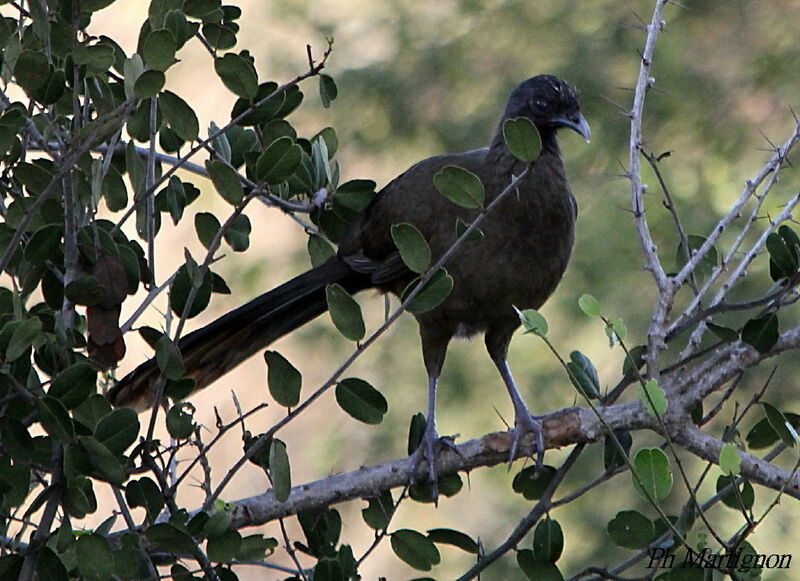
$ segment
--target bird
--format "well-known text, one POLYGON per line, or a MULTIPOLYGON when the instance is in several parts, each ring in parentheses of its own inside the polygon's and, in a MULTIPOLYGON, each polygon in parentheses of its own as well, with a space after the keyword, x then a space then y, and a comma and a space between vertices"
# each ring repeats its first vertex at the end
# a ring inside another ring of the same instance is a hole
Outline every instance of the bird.
MULTIPOLYGON (((387 184, 351 223, 333 257, 181 338, 178 344, 187 374, 195 382, 194 391, 202 389, 279 338, 327 311, 326 286, 339 283, 350 294, 369 289, 400 296, 417 276, 404 263, 390 233, 393 224, 409 223, 426 239, 434 263, 456 242, 456 222, 472 223, 480 210, 461 207, 438 192, 432 178, 446 166, 457 166, 475 174, 483 183, 487 205, 514 181, 514 191, 503 198, 481 221, 482 238, 461 246, 445 265, 454 282, 452 291, 435 309, 413 315, 418 321, 424 365, 427 373, 427 416, 422 442, 412 456, 412 473, 427 470, 427 477, 435 486, 439 436, 435 420, 437 386, 449 343, 455 337, 469 337, 482 333, 488 354, 498 371, 513 405, 514 419, 509 457, 513 459, 519 440, 532 432, 541 464, 544 448, 542 425, 527 408, 507 365, 507 350, 513 334, 521 323, 516 309, 539 309, 555 290, 566 269, 573 248, 577 206, 566 177, 557 137, 560 128, 571 129, 590 142, 590 127, 581 112, 579 94, 574 87, 552 74, 540 74, 523 81, 512 90, 489 147, 432 157, 419 162, 387 184), (532 122, 541 137, 541 150, 532 162, 521 161, 510 152, 503 137, 503 122, 522 116, 532 122)), ((151 358, 119 381, 107 394, 112 404, 144 409, 152 405, 160 370, 151 358)))

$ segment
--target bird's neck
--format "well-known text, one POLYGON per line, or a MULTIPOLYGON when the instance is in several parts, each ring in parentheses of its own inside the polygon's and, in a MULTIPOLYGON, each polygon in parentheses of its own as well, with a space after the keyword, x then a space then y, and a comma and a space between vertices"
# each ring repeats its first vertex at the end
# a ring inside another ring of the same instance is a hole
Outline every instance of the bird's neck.
MULTIPOLYGON (((487 160, 498 167, 515 173, 519 173, 515 166, 523 167, 523 163, 513 156, 506 146, 502 131, 503 124, 501 122, 489 148, 487 156, 487 160)), ((542 147, 541 153, 560 156, 560 151, 556 136, 556 130, 552 128, 537 127, 540 135, 542 147)))

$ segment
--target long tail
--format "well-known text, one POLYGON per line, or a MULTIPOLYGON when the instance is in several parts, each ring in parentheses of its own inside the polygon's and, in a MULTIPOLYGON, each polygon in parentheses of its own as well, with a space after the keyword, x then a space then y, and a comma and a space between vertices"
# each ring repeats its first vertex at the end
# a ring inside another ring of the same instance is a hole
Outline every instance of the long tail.
MULTIPOLYGON (((195 390, 202 389, 277 339, 317 317, 327 310, 325 287, 329 284, 338 283, 352 293, 372 286, 369 276, 356 273, 342 261, 335 257, 324 263, 263 294, 205 326, 180 339, 179 346, 188 377, 195 379, 195 390)), ((129 406, 142 410, 151 406, 156 382, 160 375, 156 362, 153 358, 142 364, 117 383, 106 395, 114 406, 129 406)))

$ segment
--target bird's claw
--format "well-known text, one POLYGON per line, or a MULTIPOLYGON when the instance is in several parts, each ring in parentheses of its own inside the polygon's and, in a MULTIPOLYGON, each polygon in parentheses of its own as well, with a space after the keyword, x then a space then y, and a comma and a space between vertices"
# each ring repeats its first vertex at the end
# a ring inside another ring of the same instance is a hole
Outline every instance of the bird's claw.
POLYGON ((545 449, 544 440, 544 430, 541 422, 527 411, 516 415, 515 420, 515 425, 511 433, 512 438, 509 453, 509 463, 515 459, 518 445, 522 438, 529 433, 533 434, 536 446, 536 466, 541 467, 544 463, 544 453, 545 449))
POLYGON ((438 482, 437 459, 442 448, 447 448, 458 454, 463 460, 463 456, 454 443, 455 436, 447 436, 439 437, 435 429, 427 429, 419 446, 411 456, 409 470, 409 480, 411 485, 429 485, 429 493, 435 503, 438 499, 438 482), (421 475, 423 465, 427 469, 423 472, 427 477, 421 475))

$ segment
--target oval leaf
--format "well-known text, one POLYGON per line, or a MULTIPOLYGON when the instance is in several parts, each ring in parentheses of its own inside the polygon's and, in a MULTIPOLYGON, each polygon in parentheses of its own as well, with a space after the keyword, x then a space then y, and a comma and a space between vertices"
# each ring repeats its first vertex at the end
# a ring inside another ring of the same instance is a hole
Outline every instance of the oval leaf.
POLYGON ((278 502, 283 502, 288 499, 291 489, 291 474, 289 460, 285 443, 277 439, 273 439, 270 446, 269 461, 270 471, 275 497, 278 502))
POLYGON ((548 517, 542 520, 538 523, 534 532, 533 543, 533 553, 536 560, 555 563, 559 558, 563 550, 563 545, 564 541, 562 529, 557 521, 548 517))
POLYGON ((333 284, 326 287, 326 299, 331 318, 334 324, 341 334, 352 341, 359 341, 364 337, 365 331, 365 327, 360 307, 356 301, 339 284, 333 284))
POLYGON ((368 424, 379 424, 388 410, 388 404, 383 395, 366 381, 356 378, 347 378, 338 383, 335 392, 337 402, 342 409, 354 418, 368 424))
POLYGON ((607 531, 613 542, 619 546, 629 549, 641 549, 645 547, 654 540, 655 533, 655 529, 652 521, 637 511, 630 510, 620 512, 608 523, 607 531))
POLYGON ((775 313, 768 313, 763 316, 751 319, 743 326, 741 333, 741 337, 742 341, 752 346, 761 353, 766 353, 773 347, 778 340, 779 336, 778 325, 778 319, 775 313))
POLYGON ((263 354, 268 367, 268 371, 267 380, 270 393, 277 403, 285 407, 293 407, 297 405, 299 401, 302 379, 300 372, 286 359, 282 355, 275 351, 267 351, 263 354))
POLYGON ((793 426, 790 430, 791 425, 783 413, 769 403, 762 403, 766 414, 767 421, 784 444, 790 447, 794 447, 795 443, 795 438, 793 434, 793 426))
POLYGON ((727 475, 738 475, 740 471, 740 464, 741 460, 736 446, 733 442, 729 442, 724 444, 720 452, 718 462, 721 470, 727 475))
POLYGON ((408 223, 391 225, 391 236, 400 253, 402 259, 408 268, 414 272, 420 274, 426 271, 430 265, 431 257, 431 251, 425 239, 416 227, 408 223))
POLYGON ((536 158, 541 150, 541 139, 538 131, 531 121, 524 117, 511 118, 504 121, 502 130, 505 143, 508 149, 514 156, 523 161, 529 162, 536 158))
POLYGON ((548 325, 546 320, 536 309, 526 309, 521 311, 515 307, 514 307, 526 334, 531 333, 545 337, 548 331, 548 325))
POLYGON ((583 294, 578 300, 579 307, 586 315, 590 316, 595 317, 600 315, 600 308, 599 303, 596 298, 591 295, 587 294, 583 294))
POLYGON ((656 381, 652 379, 647 379, 643 385, 639 384, 637 393, 640 401, 645 410, 651 415, 656 416, 660 416, 664 414, 667 408, 667 400, 663 389, 659 387, 656 381))
POLYGON ((462 532, 446 528, 438 528, 429 530, 427 535, 429 539, 435 543, 442 544, 447 544, 455 546, 466 552, 474 554, 478 554, 480 545, 469 536, 462 532))
POLYGON ((391 545, 394 552, 398 557, 412 567, 419 570, 425 571, 429 571, 432 567, 440 562, 440 554, 433 542, 424 535, 416 531, 408 529, 400 529, 391 534, 391 545))
POLYGON ((662 450, 655 448, 642 448, 635 454, 633 462, 633 469, 641 482, 641 486, 636 478, 632 478, 635 490, 645 499, 649 496, 653 501, 658 502, 666 498, 671 490, 673 482, 673 477, 668 459, 662 450))
POLYGON ((229 90, 238 96, 251 101, 256 95, 258 90, 258 82, 256 73, 252 63, 245 58, 235 53, 227 53, 223 57, 215 59, 214 64, 215 71, 229 90))
POLYGON ((437 190, 454 203, 466 208, 481 208, 485 200, 485 191, 482 182, 475 174, 458 166, 447 165, 434 175, 433 182, 437 190))
POLYGON ((239 176, 231 166, 219 160, 212 160, 206 164, 206 168, 217 192, 229 203, 233 205, 240 204, 244 196, 243 190, 239 176))
MULTIPOLYGON (((430 310, 436 307, 444 301, 450 293, 454 284, 453 278, 448 274, 444 268, 440 268, 433 275, 423 288, 411 301, 406 307, 409 312, 417 314, 430 310)), ((413 289, 416 281, 410 284, 403 295, 413 289)))
POLYGON ((300 163, 302 156, 302 149, 289 138, 284 136, 278 138, 270 144, 258 158, 256 165, 255 174, 258 180, 270 184, 276 184, 284 181, 292 175, 300 163))

